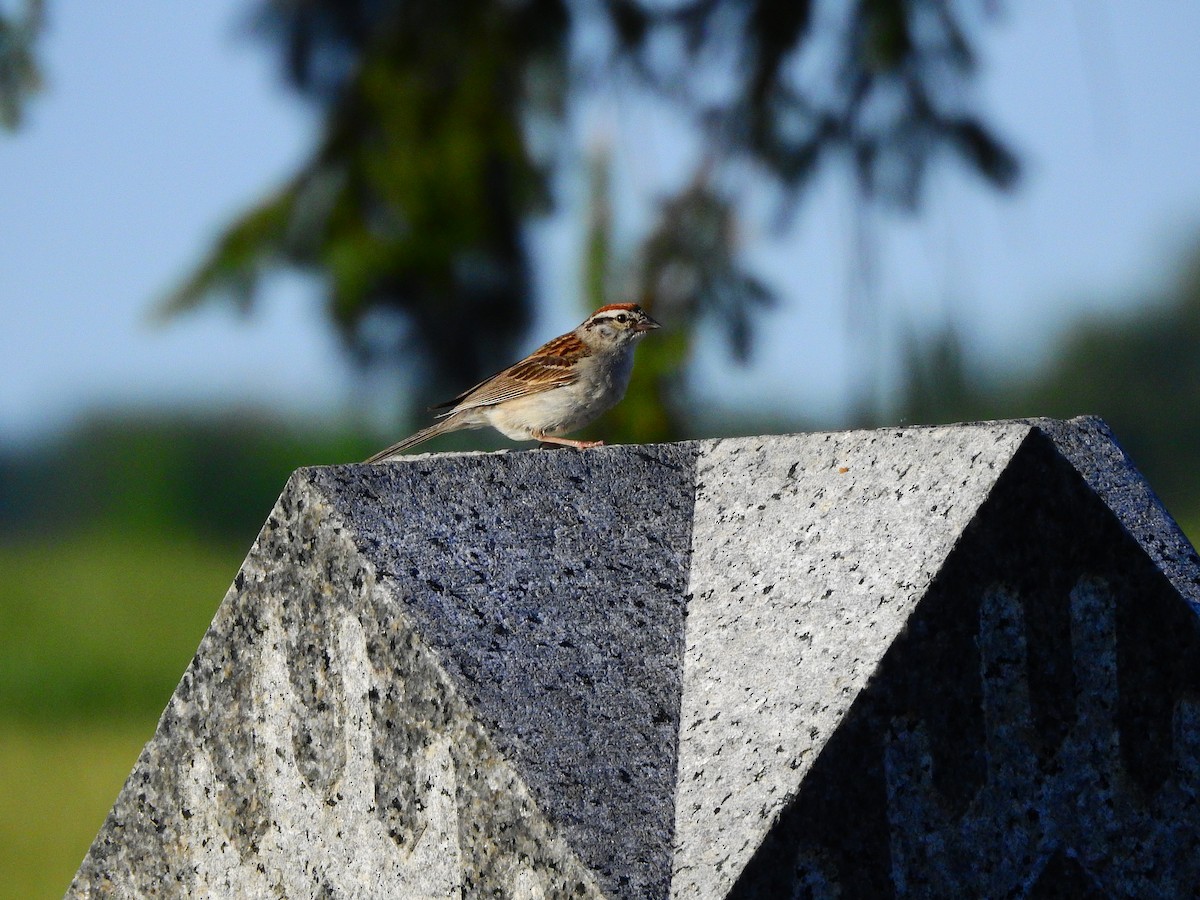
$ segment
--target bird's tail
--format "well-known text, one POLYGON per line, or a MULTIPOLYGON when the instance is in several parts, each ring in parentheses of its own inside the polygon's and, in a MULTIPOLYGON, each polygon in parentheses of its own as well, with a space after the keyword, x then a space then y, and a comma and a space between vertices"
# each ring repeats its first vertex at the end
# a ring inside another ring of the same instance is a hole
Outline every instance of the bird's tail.
POLYGON ((421 430, 373 455, 364 461, 367 464, 387 461, 399 455, 412 447, 432 438, 461 427, 461 424, 456 422, 451 418, 447 418, 421 430))

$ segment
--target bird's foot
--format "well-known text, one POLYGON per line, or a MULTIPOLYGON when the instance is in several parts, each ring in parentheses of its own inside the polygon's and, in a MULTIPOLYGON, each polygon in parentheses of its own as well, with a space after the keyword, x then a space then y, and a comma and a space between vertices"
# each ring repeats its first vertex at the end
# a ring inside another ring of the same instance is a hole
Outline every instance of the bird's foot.
POLYGON ((604 441, 584 441, 558 437, 544 436, 538 436, 536 439, 540 441, 544 446, 549 445, 553 445, 569 447, 579 450, 584 450, 599 447, 604 445, 604 441))

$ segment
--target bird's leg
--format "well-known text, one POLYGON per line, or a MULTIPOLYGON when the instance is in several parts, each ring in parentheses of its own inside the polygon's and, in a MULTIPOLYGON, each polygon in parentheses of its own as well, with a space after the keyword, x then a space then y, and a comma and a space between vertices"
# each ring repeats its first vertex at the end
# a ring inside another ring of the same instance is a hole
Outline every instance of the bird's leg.
POLYGON ((603 446, 604 441, 582 441, 559 437, 549 436, 534 431, 533 436, 539 442, 571 447, 579 450, 583 450, 603 446))

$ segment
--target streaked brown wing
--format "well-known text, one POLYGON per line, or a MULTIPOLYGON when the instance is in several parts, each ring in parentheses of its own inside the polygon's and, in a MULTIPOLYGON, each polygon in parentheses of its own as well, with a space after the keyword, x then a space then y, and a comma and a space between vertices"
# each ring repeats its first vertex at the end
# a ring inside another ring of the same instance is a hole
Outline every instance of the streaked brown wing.
POLYGON ((436 405, 431 409, 467 409, 494 405, 516 397, 525 396, 568 385, 577 380, 573 367, 581 348, 578 339, 571 334, 562 336, 544 345, 528 357, 478 384, 453 399, 436 405))

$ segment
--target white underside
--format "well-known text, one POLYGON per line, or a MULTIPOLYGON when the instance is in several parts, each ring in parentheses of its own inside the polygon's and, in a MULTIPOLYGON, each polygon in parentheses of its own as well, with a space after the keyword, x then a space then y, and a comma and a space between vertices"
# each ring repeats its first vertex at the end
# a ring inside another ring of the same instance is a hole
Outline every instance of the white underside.
POLYGON ((474 427, 491 426, 511 440, 535 440, 543 436, 560 436, 584 427, 618 403, 626 391, 632 367, 634 349, 630 348, 605 360, 597 360, 583 369, 578 380, 573 384, 507 400, 500 404, 463 410, 455 414, 461 422, 460 427, 474 427))

